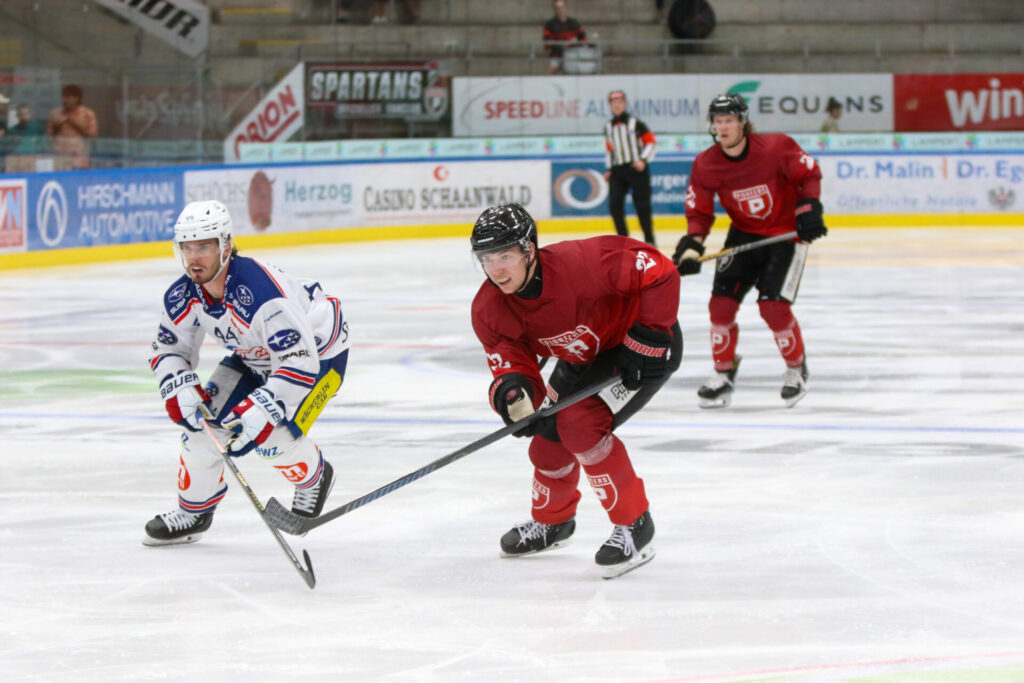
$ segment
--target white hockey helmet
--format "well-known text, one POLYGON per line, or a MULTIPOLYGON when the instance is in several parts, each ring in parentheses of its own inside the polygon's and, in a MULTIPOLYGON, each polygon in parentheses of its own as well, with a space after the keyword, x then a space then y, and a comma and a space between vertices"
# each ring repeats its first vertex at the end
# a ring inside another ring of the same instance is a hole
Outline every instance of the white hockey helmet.
POLYGON ((174 228, 173 246, 176 254, 182 262, 184 268, 188 269, 180 247, 181 243, 216 238, 218 242, 218 249, 221 271, 230 259, 230 252, 226 253, 226 248, 232 241, 232 220, 229 212, 224 204, 216 200, 204 200, 187 204, 177 219, 174 228))

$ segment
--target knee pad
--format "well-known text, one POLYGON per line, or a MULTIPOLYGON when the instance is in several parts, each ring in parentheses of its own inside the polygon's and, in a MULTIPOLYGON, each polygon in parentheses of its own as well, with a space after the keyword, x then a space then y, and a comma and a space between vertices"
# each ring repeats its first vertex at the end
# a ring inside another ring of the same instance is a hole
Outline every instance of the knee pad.
POLYGON ((725 327, 729 327, 735 322, 735 318, 740 305, 738 301, 725 296, 716 295, 711 297, 708 306, 712 325, 725 327))
POLYGON ((791 310, 791 306, 789 302, 780 300, 763 300, 758 302, 760 316, 773 331, 780 331, 790 327, 794 321, 794 317, 791 310))

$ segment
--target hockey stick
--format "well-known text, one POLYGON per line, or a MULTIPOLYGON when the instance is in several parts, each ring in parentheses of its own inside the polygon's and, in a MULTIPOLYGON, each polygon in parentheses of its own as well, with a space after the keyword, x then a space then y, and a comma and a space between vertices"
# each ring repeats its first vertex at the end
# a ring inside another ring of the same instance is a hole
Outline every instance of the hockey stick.
POLYGON ((506 426, 380 488, 345 504, 316 518, 308 518, 297 515, 283 506, 273 496, 269 499, 266 508, 266 513, 269 523, 290 534, 300 535, 337 518, 394 491, 495 442, 541 419, 545 418, 600 392, 620 381, 619 375, 614 375, 601 382, 582 390, 532 414, 521 420, 506 426))
POLYGON ((770 237, 754 242, 734 247, 727 248, 711 254, 707 254, 697 259, 700 263, 733 255, 783 241, 787 241, 799 236, 796 230, 783 234, 770 237))
POLYGON ((217 437, 207 421, 213 417, 203 405, 200 409, 203 426, 228 467, 232 472, 238 482, 248 495, 260 516, 305 582, 310 589, 314 589, 316 581, 307 550, 302 551, 305 567, 301 564, 292 550, 284 540, 280 533, 267 519, 267 513, 260 501, 217 437))

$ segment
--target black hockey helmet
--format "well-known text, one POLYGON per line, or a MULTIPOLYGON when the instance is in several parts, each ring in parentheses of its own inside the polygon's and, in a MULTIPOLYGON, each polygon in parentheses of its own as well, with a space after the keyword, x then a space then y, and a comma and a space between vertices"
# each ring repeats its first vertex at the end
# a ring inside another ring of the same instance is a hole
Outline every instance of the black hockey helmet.
POLYGON ((538 241, 536 224, 525 208, 518 203, 512 203, 494 206, 487 209, 479 216, 474 225, 471 236, 472 251, 476 254, 498 251, 517 245, 526 253, 531 242, 536 248, 538 241))
POLYGON ((708 111, 708 119, 709 131, 714 138, 715 136, 713 125, 715 115, 734 115, 738 118, 741 125, 745 127, 749 120, 748 113, 749 109, 745 99, 741 95, 732 93, 718 95, 711 101, 708 111))

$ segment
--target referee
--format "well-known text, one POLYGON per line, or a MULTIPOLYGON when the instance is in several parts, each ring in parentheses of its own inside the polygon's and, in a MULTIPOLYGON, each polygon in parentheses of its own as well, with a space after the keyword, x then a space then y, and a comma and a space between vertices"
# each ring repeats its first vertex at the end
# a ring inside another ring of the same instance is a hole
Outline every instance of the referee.
POLYGON ((648 165, 655 155, 656 140, 654 135, 643 122, 626 112, 627 103, 624 91, 612 91, 609 95, 609 107, 614 117, 605 126, 606 148, 606 170, 603 176, 609 184, 609 209, 618 235, 629 236, 625 218, 625 196, 631 189, 640 225, 644 234, 644 240, 651 245, 655 244, 651 212, 651 185, 648 165))

